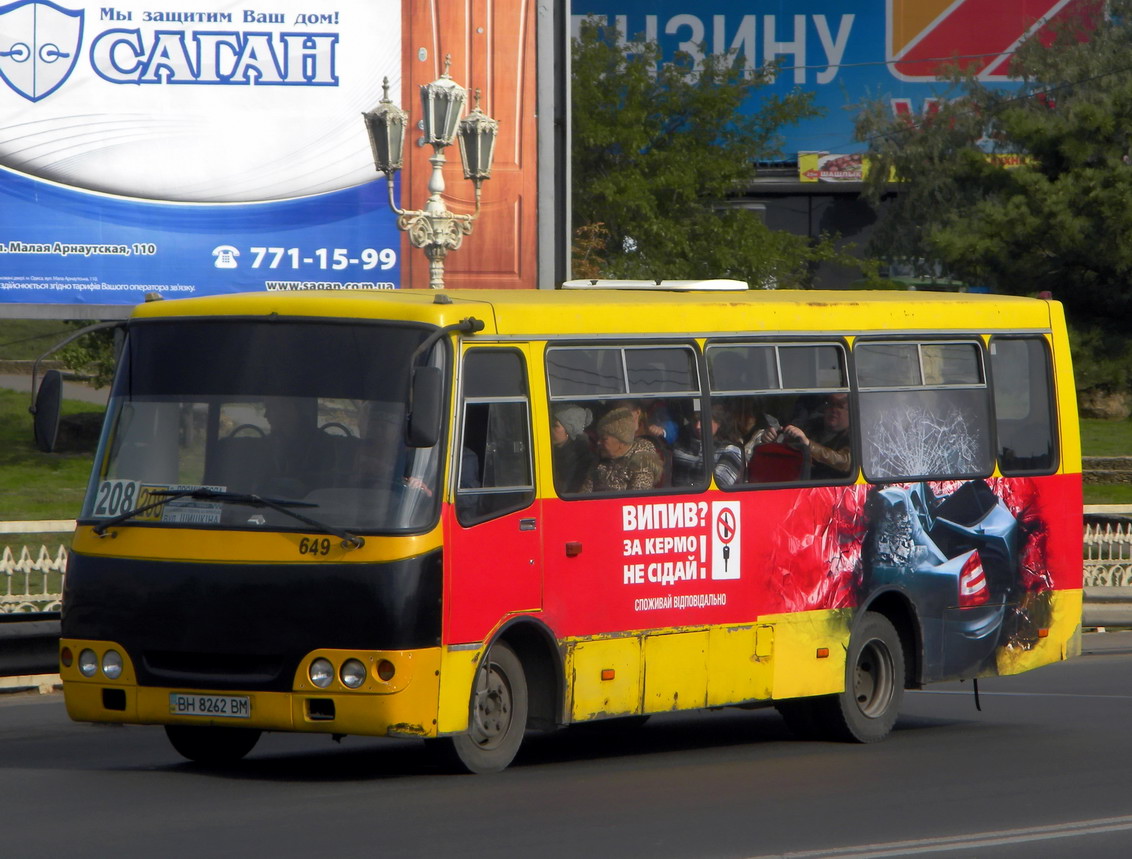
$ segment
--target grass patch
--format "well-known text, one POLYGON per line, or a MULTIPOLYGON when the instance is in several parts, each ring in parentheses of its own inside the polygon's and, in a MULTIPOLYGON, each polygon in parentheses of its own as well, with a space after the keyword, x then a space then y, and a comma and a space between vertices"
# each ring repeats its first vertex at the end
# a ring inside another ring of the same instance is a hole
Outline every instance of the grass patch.
POLYGON ((1085 484, 1083 489, 1084 504, 1105 504, 1132 505, 1132 484, 1085 484))
POLYGON ((1118 420, 1080 419, 1082 451, 1084 456, 1132 456, 1132 419, 1118 420))
MULTIPOLYGON (((34 443, 31 416, 28 411, 29 394, 0 388, 0 521, 10 521, 75 518, 79 512, 93 461, 93 451, 44 453, 38 450, 34 443)), ((99 407, 86 403, 64 400, 63 415, 96 411, 99 407)))
POLYGON ((40 356, 57 342, 76 330, 61 320, 0 319, 0 360, 32 360, 40 356))

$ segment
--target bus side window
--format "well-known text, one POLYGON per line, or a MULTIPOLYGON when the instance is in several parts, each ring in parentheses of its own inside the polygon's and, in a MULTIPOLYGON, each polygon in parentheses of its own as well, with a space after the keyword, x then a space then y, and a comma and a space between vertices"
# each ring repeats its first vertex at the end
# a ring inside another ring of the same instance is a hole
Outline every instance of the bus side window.
POLYGON ((978 342, 914 341, 883 342, 867 341, 855 345, 856 371, 860 393, 860 425, 862 429, 862 462, 866 478, 871 482, 887 482, 920 479, 952 479, 984 477, 993 471, 988 390, 982 364, 982 351, 978 342))
MULTIPOLYGON (((852 479, 856 474, 853 456, 853 427, 843 345, 836 343, 752 343, 720 342, 709 345, 707 352, 713 406, 722 406, 734 429, 734 438, 717 439, 716 454, 734 440, 741 445, 745 473, 736 485, 763 484, 772 485, 813 481, 841 482, 852 479)), ((716 474, 717 484, 725 485, 716 474)))
POLYGON ((1046 342, 1042 337, 1018 338, 993 337, 990 344, 990 351, 999 462, 1002 473, 1007 475, 1048 471, 1055 466, 1057 457, 1052 421, 1050 364, 1046 342))
POLYGON ((691 427, 701 393, 696 349, 689 343, 611 346, 570 345, 549 347, 546 354, 551 420, 550 426, 556 490, 560 496, 573 497, 599 493, 634 493, 673 488, 705 489, 708 481, 701 457, 682 464, 676 456, 691 427))
POLYGON ((454 465, 457 470, 456 513, 461 524, 470 525, 525 508, 535 500, 532 473, 529 397, 523 357, 516 349, 471 349, 464 357, 462 427, 459 454, 454 465))

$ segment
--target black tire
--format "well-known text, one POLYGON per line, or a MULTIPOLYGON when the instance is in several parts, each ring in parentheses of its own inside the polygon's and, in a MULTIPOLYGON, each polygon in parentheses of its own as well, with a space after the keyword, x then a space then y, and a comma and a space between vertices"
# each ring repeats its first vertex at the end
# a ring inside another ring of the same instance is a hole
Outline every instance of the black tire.
POLYGON ((511 763, 518 751, 526 731, 528 712, 528 689, 522 664, 508 644, 500 642, 493 645, 479 669, 472 698, 468 733, 444 739, 459 766, 470 773, 489 773, 502 771, 511 763))
POLYGON ((846 663, 845 692, 834 695, 778 702, 776 706, 795 735, 805 739, 826 739, 846 742, 871 743, 883 740, 891 731, 898 716, 903 697, 905 673, 905 657, 899 635, 889 620, 878 613, 866 613, 851 636, 846 663))
POLYGON ((828 699, 823 715, 828 734, 833 738, 849 742, 869 743, 881 741, 889 734, 898 716, 903 697, 905 673, 905 657, 899 635, 889 620, 880 614, 867 612, 852 634, 847 657, 845 691, 828 699))
POLYGON ((170 742, 176 751, 188 760, 207 765, 219 765, 233 763, 245 757, 256 745, 261 735, 261 731, 256 729, 210 726, 181 725, 165 725, 165 731, 170 742))

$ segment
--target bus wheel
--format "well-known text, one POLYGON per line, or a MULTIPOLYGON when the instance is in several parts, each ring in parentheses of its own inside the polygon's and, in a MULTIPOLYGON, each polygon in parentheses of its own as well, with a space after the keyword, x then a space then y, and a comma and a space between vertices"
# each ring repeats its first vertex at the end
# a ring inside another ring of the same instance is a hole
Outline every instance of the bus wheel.
POLYGON ((261 730, 215 726, 178 725, 165 725, 167 737, 176 751, 188 760, 208 765, 218 765, 230 763, 240 760, 252 750, 261 736, 261 730))
POLYGON ((502 771, 511 763, 518 751, 526 729, 528 710, 527 684, 521 662, 507 644, 500 642, 493 645, 485 659, 485 663, 478 671, 471 709, 468 733, 448 738, 460 766, 472 773, 486 773, 502 771))
POLYGON ((851 638, 847 655, 845 691, 826 700, 823 721, 831 737, 851 742, 870 743, 882 740, 889 734, 897 718, 903 696, 905 671, 905 659, 899 635, 889 620, 880 614, 871 612, 866 614, 851 638))

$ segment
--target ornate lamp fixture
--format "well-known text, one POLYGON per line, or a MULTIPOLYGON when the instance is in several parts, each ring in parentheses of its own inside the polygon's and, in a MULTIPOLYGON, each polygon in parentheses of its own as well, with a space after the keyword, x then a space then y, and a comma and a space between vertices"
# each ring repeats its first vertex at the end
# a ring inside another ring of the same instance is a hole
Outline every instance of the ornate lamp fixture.
POLYGON ((407 232, 411 245, 423 249, 430 264, 430 288, 443 289, 444 260, 448 252, 459 248, 465 235, 469 235, 480 211, 481 185, 490 177, 498 123, 479 108, 480 91, 476 89, 476 105, 466 118, 460 118, 467 99, 467 91, 448 75, 452 56, 446 55, 444 72, 439 79, 421 87, 423 142, 432 146, 435 152, 430 159, 433 169, 428 186, 430 193, 423 210, 401 210, 394 201, 392 175, 402 169, 405 131, 409 115, 388 99, 389 79, 383 79, 383 97, 375 109, 363 114, 371 144, 376 169, 386 175, 391 209, 398 215, 398 228, 407 232), (475 188, 475 210, 470 215, 450 212, 441 196, 445 189, 443 167, 446 162, 444 151, 458 136, 465 179, 472 180, 475 188))

